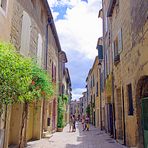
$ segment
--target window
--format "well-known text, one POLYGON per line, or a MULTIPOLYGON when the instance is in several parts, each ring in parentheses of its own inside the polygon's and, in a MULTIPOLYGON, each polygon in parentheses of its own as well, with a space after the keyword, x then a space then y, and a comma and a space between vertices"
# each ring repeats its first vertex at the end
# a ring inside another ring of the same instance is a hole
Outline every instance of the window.
POLYGON ((20 53, 25 56, 28 56, 30 47, 30 40, 31 26, 31 20, 29 15, 24 10, 23 13, 22 24, 21 39, 21 44, 20 53))
POLYGON ((41 67, 42 61, 42 54, 43 44, 42 37, 39 33, 38 35, 38 41, 37 54, 37 62, 41 67))
POLYGON ((5 10, 6 10, 7 4, 7 0, 0 0, 0 7, 4 9, 5 10))
POLYGON ((93 88, 95 86, 95 82, 94 73, 93 76, 93 88))
POLYGON ((105 19, 105 32, 109 31, 108 30, 108 21, 107 12, 106 10, 105 19))
POLYGON ((127 84, 128 96, 128 103, 129 101, 128 106, 128 115, 133 115, 133 110, 134 112, 133 106, 133 102, 132 89, 132 85, 130 83, 128 86, 127 84))
POLYGON ((120 29, 118 33, 118 35, 115 39, 113 43, 114 55, 114 62, 115 64, 120 61, 120 54, 122 50, 122 29, 120 29))
POLYGON ((96 96, 98 96, 98 81, 96 84, 96 96))
POLYGON ((56 82, 56 67, 52 61, 52 82, 56 82))

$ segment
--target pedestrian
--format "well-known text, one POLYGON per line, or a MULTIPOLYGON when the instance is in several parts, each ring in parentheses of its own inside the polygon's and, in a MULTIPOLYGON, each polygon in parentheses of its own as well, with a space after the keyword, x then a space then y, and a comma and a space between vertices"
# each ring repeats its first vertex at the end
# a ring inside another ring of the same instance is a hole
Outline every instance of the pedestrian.
POLYGON ((82 119, 82 126, 84 132, 85 126, 85 116, 83 114, 82 119))
POLYGON ((85 122, 86 120, 86 130, 89 131, 89 126, 90 128, 89 121, 89 116, 87 116, 85 122))
POLYGON ((75 121, 76 123, 75 115, 73 115, 73 128, 72 132, 75 132, 76 130, 75 121))
POLYGON ((73 130, 73 116, 71 114, 69 122, 69 132, 73 130))

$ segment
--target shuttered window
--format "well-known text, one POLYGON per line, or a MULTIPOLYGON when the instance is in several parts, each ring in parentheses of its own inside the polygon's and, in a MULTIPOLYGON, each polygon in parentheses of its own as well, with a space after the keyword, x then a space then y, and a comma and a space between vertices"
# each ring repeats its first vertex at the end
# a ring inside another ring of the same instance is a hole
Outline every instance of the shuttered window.
POLYGON ((43 43, 41 34, 38 34, 38 41, 37 54, 37 62, 41 67, 42 61, 42 55, 43 43))
POLYGON ((30 17, 27 12, 23 11, 22 25, 21 38, 21 44, 20 53, 24 56, 28 57, 30 46, 30 41, 31 27, 31 21, 30 17))
POLYGON ((96 96, 98 96, 98 81, 96 84, 96 96))

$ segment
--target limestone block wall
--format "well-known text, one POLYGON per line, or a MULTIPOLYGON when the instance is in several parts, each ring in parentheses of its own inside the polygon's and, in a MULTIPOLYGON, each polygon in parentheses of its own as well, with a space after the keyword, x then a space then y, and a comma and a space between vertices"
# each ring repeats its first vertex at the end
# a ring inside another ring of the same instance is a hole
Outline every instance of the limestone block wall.
MULTIPOLYGON (((140 78, 143 76, 148 74, 148 32, 147 34, 148 27, 148 23, 144 20, 138 16, 139 20, 139 21, 143 21, 145 23, 139 23, 142 24, 140 29, 136 30, 132 27, 136 26, 136 24, 132 25, 135 18, 133 11, 137 11, 137 9, 128 1, 119 1, 119 6, 117 10, 115 7, 113 12, 112 19, 112 40, 113 42, 118 34, 119 29, 122 28, 122 37, 123 49, 120 54, 120 62, 116 65, 114 65, 114 71, 115 82, 114 80, 115 88, 115 92, 117 87, 121 89, 121 101, 120 103, 118 102, 119 96, 115 94, 115 111, 117 111, 119 106, 121 106, 121 110, 123 110, 123 104, 124 106, 125 120, 124 122, 122 118, 122 123, 119 124, 118 116, 116 112, 116 120, 117 138, 118 136, 119 138, 120 134, 119 128, 123 130, 123 124, 125 121, 125 130, 126 144, 129 146, 136 146, 138 142, 138 136, 137 138, 138 132, 137 134, 138 125, 141 121, 137 120, 137 116, 139 116, 137 112, 137 105, 136 107, 137 99, 136 92, 137 84, 140 78), (129 106, 128 95, 127 85, 131 83, 132 85, 133 104, 134 110, 133 115, 128 115, 128 110, 129 106), (135 42, 135 37, 134 39, 132 35, 134 34, 138 34, 141 36, 140 39, 135 42), (122 95, 122 87, 124 91, 122 95), (124 100, 124 105, 123 102, 123 98, 124 100), (124 93, 124 97, 122 96, 124 93)), ((141 2, 142 5, 144 3, 147 4, 146 1, 141 2)), ((141 11, 145 12, 145 9, 141 9, 142 10, 141 11)), ((146 14, 141 12, 141 13, 138 14, 146 14)), ((139 8, 138 11, 140 11, 140 9, 139 8)), ((139 7, 141 6, 136 5, 139 7)))
POLYGON ((7 3, 5 11, 1 6, 0 9, 0 27, 1 25, 0 30, 0 41, 5 41, 9 42, 10 40, 10 34, 11 26, 11 22, 13 7, 14 0, 7 0, 7 3))

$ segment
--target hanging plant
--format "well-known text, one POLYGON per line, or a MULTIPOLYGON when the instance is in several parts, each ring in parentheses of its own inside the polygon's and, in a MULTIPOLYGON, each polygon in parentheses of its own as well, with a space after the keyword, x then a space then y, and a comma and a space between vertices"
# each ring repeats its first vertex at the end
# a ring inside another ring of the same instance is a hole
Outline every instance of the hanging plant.
POLYGON ((52 95, 53 95, 53 86, 51 80, 48 75, 46 71, 41 68, 36 64, 33 64, 32 69, 32 81, 30 85, 30 90, 33 94, 36 99, 41 99, 43 97, 47 99, 52 95))

